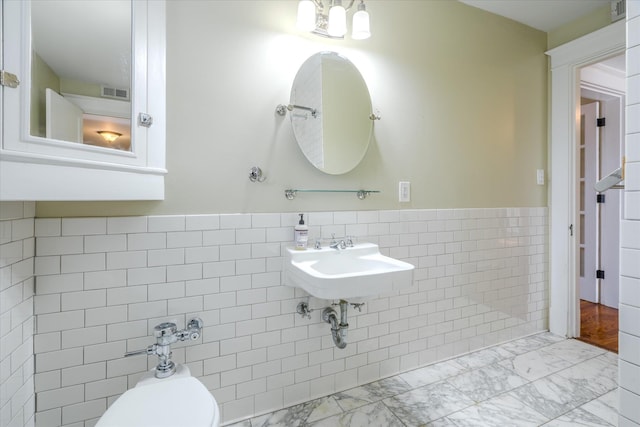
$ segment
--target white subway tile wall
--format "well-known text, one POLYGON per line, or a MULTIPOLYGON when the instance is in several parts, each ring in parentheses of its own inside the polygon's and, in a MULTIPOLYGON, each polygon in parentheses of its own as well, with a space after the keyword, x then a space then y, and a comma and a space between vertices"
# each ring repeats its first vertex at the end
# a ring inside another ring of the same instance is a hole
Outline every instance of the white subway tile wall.
MULTIPOLYGON (((34 365, 34 265, 35 249, 34 228, 35 202, 1 202, 0 208, 0 425, 10 427, 33 426, 35 420, 34 365)), ((60 387, 55 378, 60 372, 52 371, 51 375, 42 378, 40 387, 60 387)), ((45 307, 60 312, 60 305, 48 300, 45 307)))
POLYGON ((180 329, 193 315, 204 319, 204 332, 198 341, 175 344, 173 352, 174 361, 185 364, 214 393, 226 422, 274 410, 494 344, 547 329, 548 307, 547 270, 547 208, 331 212, 308 213, 310 238, 353 235, 356 241, 378 242, 382 252, 416 265, 413 287, 367 301, 361 312, 350 310, 349 344, 343 351, 334 347, 328 325, 320 320, 320 309, 332 302, 311 298, 312 319, 301 318, 296 312, 296 304, 309 298, 304 292, 281 284, 282 249, 292 243, 296 213, 60 219, 35 219, 37 281, 36 285, 35 384, 37 396, 36 423, 43 426, 92 425, 113 401, 158 362, 151 356, 122 357, 126 351, 141 349, 153 343, 152 328, 162 321, 175 321, 180 329))
POLYGON ((627 67, 626 146, 625 209, 621 229, 620 301, 619 312, 620 321, 619 348, 619 376, 620 380, 619 391, 619 427, 640 426, 640 267, 640 102, 640 0, 627 1, 627 46, 626 61, 627 67))

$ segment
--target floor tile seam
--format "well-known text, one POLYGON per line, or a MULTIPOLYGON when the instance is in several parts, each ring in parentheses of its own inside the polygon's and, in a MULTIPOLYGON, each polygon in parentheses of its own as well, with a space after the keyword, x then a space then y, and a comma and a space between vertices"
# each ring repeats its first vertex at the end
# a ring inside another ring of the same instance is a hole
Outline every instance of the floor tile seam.
POLYGON ((458 412, 463 411, 471 407, 476 406, 493 398, 508 392, 503 392, 482 401, 477 401, 469 396, 453 384, 447 381, 445 381, 459 393, 473 403, 464 407, 460 409, 440 417, 441 418, 447 417, 453 414, 458 412))
MULTIPOLYGON (((340 403, 338 399, 336 399, 335 394, 338 394, 336 393, 333 394, 328 396, 330 398, 331 398, 342 412, 342 413, 346 413, 350 411, 348 411, 340 405, 340 403)), ((357 409, 361 407, 356 408, 357 409)), ((363 406, 365 406, 364 404, 363 406)))
MULTIPOLYGON (((401 372, 400 372, 394 376, 397 376, 417 370, 432 366, 436 366, 437 364, 449 362, 454 362, 461 358, 475 354, 485 350, 499 348, 505 345, 513 342, 519 340, 533 339, 540 334, 551 333, 548 331, 540 331, 527 336, 518 338, 494 345, 478 349, 459 355, 443 359, 438 361, 401 372)), ((493 363, 498 363, 506 360, 510 360, 522 355, 526 354, 563 341, 559 341, 547 343, 546 341, 538 341, 541 345, 536 348, 520 354, 514 353, 506 349, 502 349, 511 354, 513 356, 505 358, 493 363)), ((469 371, 480 367, 468 368, 462 365, 458 365, 465 370, 463 371, 469 371)), ((433 382, 435 383, 441 381, 441 380, 433 382)), ((486 364, 479 367, 487 366, 486 364)))
MULTIPOLYGON (((552 421, 562 417, 570 413, 579 409, 588 402, 587 402, 580 404, 580 405, 570 409, 567 411, 559 415, 551 420, 549 421, 552 421)), ((583 411, 587 412, 591 415, 597 418, 602 421, 606 425, 614 427, 615 426, 598 416, 590 412, 583 409, 583 411)))
POLYGON ((502 369, 505 369, 511 372, 511 373, 524 381, 524 384, 497 394, 488 399, 484 400, 485 401, 490 399, 496 396, 503 394, 521 387, 533 382, 517 373, 514 369, 500 365, 505 359, 498 362, 473 369, 463 372, 457 375, 448 377, 441 381, 445 381, 467 397, 469 397, 465 394, 453 384, 449 380, 457 377, 462 375, 469 374, 475 371, 479 371, 480 369, 484 369, 492 366, 496 366, 502 369))
POLYGON ((384 400, 380 401, 380 402, 392 415, 402 426, 409 427, 413 427, 411 426, 406 424, 390 407, 385 404, 384 400))
MULTIPOLYGON (((596 417, 603 420, 606 424, 613 425, 598 415, 586 409, 584 409, 584 406, 588 404, 598 400, 605 395, 611 392, 612 390, 609 391, 604 393, 587 402, 584 403, 577 408, 582 408, 583 410, 596 417)), ((620 411, 616 410, 616 414, 620 413, 618 412, 620 411)))
MULTIPOLYGON (((477 406, 481 405, 505 395, 514 394, 516 390, 517 390, 533 383, 534 381, 527 380, 525 384, 502 392, 494 395, 484 400, 475 402, 474 404, 466 407, 455 413, 468 409, 473 406, 477 406)), ((531 406, 526 403, 522 401, 516 396, 512 395, 513 398, 517 400, 522 404, 535 413, 539 415, 546 420, 543 424, 540 424, 540 426, 546 424, 556 418, 551 418, 541 413, 531 406)), ((449 414, 445 416, 453 415, 449 414)))
MULTIPOLYGON (((444 415, 436 419, 431 420, 426 424, 437 421, 468 409, 475 406, 479 406, 501 396, 514 392, 517 389, 525 386, 531 383, 530 381, 527 383, 515 388, 494 395, 487 399, 481 401, 477 401, 471 398, 459 389, 452 384, 448 383, 450 385, 458 392, 468 399, 474 403, 444 415)), ((539 415, 541 418, 546 420, 541 426, 555 419, 542 414, 534 408, 524 402, 520 402, 530 410, 539 415)), ((396 418, 399 418, 395 413, 391 407, 387 406, 385 402, 383 400, 382 403, 393 413, 396 418)), ((454 420, 450 420, 456 425, 457 425, 454 420)), ((574 408, 567 412, 569 412, 577 408, 574 408)), ((513 397, 520 401, 517 397, 513 397)), ((403 425, 407 425, 403 423, 403 425)))
MULTIPOLYGON (((572 369, 581 364, 598 358, 602 356, 602 353, 601 355, 595 356, 577 363, 554 373, 558 375, 562 378, 567 380, 571 380, 571 378, 569 377, 563 376, 562 373, 570 369, 572 369)), ((614 380, 616 384, 616 386, 619 386, 618 381, 619 383, 617 376, 614 380)), ((619 368, 616 367, 616 369, 619 373, 619 368)), ((613 389, 606 391, 608 392, 612 390, 614 390, 613 389)))
MULTIPOLYGON (((551 371, 540 377, 530 380, 525 377, 521 376, 523 375, 517 374, 519 375, 530 383, 534 382, 547 377, 558 374, 559 373, 566 369, 569 369, 582 362, 579 362, 575 364, 572 364, 568 366, 551 371)), ((564 359, 560 358, 559 359, 565 362, 569 362, 564 359)), ((515 371, 515 369, 509 368, 507 369, 511 369, 515 371)), ((546 364, 545 362, 545 366, 549 366, 546 364)))
MULTIPOLYGON (((580 361, 581 362, 574 363, 564 368, 561 368, 553 372, 550 372, 547 374, 534 380, 530 380, 529 383, 533 383, 540 380, 550 377, 554 375, 558 375, 563 372, 565 371, 573 368, 580 364, 585 362, 599 357, 603 355, 601 354, 602 355, 595 356, 591 358, 580 361)), ((565 359, 562 359, 563 361, 570 362, 565 359)), ((561 377, 567 379, 569 378, 561 377)))
MULTIPOLYGON (((383 400, 381 401, 380 401, 400 423, 401 424, 406 427, 415 427, 411 425, 406 423, 394 412, 393 408, 389 406, 383 400)), ((431 420, 424 424, 419 425, 421 426, 423 425, 425 426, 429 423, 431 423, 436 420, 431 420)), ((440 419, 446 417, 447 415, 444 416, 437 419, 440 419)))
MULTIPOLYGON (((505 395, 512 393, 519 389, 527 386, 533 383, 535 381, 530 381, 525 378, 522 378, 527 382, 519 386, 496 394, 486 399, 479 401, 474 400, 468 396, 454 385, 449 383, 453 387, 460 393, 475 403, 466 407, 455 412, 463 411, 473 406, 477 406, 499 397, 505 395)), ((542 414, 534 408, 524 402, 520 402, 525 406, 541 416, 542 417, 549 420, 545 422, 552 421, 546 415, 542 414)), ((516 396, 512 396, 519 401, 521 401, 516 396)), ((448 414, 447 416, 452 414, 448 414)))
POLYGON ((306 426, 337 415, 341 415, 347 412, 338 403, 333 394, 328 396, 322 397, 315 399, 310 402, 327 399, 331 399, 337 406, 340 410, 341 413, 328 415, 317 419, 311 422, 307 422, 307 420, 311 415, 315 409, 321 405, 319 405, 313 409, 309 413, 303 422, 302 421, 301 427, 306 426))

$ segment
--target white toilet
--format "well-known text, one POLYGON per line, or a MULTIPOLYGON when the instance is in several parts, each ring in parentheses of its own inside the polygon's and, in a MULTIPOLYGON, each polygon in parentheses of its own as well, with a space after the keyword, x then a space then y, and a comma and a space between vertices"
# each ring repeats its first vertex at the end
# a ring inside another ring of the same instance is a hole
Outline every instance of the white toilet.
POLYGON ((204 385, 190 374, 188 367, 177 364, 175 373, 167 378, 155 378, 153 371, 149 373, 138 382, 135 387, 127 391, 115 401, 99 420, 95 427, 219 427, 220 423, 219 408, 214 398, 204 385))

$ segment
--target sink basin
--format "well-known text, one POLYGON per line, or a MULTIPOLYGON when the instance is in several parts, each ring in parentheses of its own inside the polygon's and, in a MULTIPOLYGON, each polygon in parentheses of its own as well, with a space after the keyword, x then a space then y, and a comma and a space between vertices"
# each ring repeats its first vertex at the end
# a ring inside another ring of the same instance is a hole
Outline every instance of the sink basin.
POLYGON ((379 250, 378 245, 370 243, 362 243, 340 250, 330 248, 299 250, 292 248, 286 248, 284 263, 284 285, 301 288, 314 297, 325 299, 346 299, 371 297, 411 286, 413 278, 414 265, 382 255, 379 250))

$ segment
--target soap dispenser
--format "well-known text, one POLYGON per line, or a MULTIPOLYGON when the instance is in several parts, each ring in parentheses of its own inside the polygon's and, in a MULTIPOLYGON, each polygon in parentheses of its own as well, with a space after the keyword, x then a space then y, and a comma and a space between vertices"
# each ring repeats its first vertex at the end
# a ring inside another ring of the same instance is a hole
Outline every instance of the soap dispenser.
POLYGON ((307 250, 308 234, 308 226, 305 224, 303 216, 305 214, 299 214, 300 218, 299 222, 294 228, 294 232, 295 248, 298 250, 307 250))

